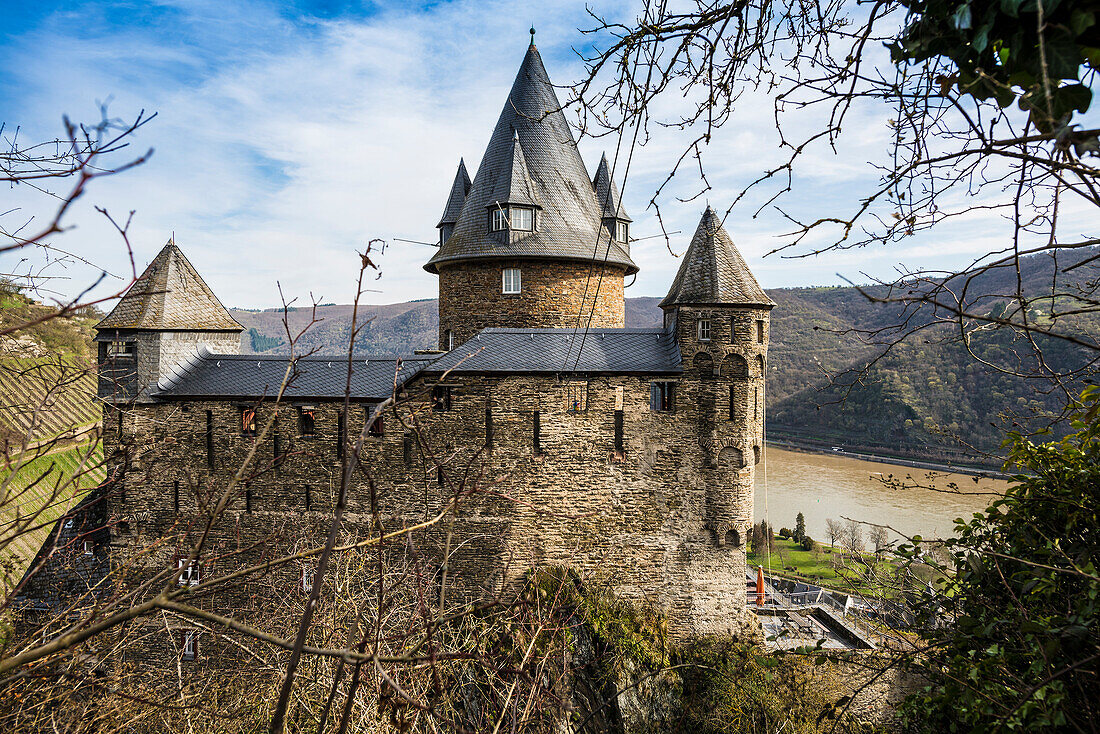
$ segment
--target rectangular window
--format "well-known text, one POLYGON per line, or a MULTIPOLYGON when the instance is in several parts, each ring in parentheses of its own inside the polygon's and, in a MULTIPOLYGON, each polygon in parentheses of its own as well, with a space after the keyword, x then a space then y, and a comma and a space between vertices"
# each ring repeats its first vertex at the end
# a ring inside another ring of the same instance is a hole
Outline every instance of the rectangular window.
POLYGON ((510 209, 511 228, 514 230, 533 231, 533 209, 513 206, 510 209))
POLYGON ((277 416, 273 425, 272 445, 273 457, 273 469, 276 474, 283 459, 283 455, 279 430, 279 424, 277 416))
POLYGON ((620 242, 624 243, 628 241, 628 223, 621 220, 616 220, 615 227, 615 239, 620 242))
POLYGON ((83 555, 88 556, 93 556, 95 552, 94 543, 90 540, 84 540, 82 546, 83 551, 83 555))
POLYGON ((452 351, 455 347, 455 336, 453 330, 447 330, 445 336, 445 347, 447 351, 452 351))
POLYGON ((505 294, 519 294, 521 291, 521 271, 517 268, 507 268, 503 270, 502 279, 502 292, 505 294))
POLYGON ((368 436, 380 438, 384 436, 384 419, 382 415, 378 415, 371 423, 368 430, 368 436))
POLYGON ((587 407, 587 403, 588 385, 587 381, 575 381, 567 384, 567 398, 566 412, 577 413, 586 411, 587 407))
POLYGON ((178 585, 182 587, 189 586, 195 586, 200 583, 201 569, 200 563, 196 560, 192 561, 187 557, 177 557, 177 569, 180 573, 178 581, 178 585))
POLYGON ((301 572, 301 587, 304 594, 312 594, 314 573, 312 567, 303 564, 301 572))
POLYGON ((242 407, 240 411, 242 436, 253 437, 256 435, 256 411, 254 408, 242 407))
POLYGON ((764 344, 765 336, 765 322, 762 320, 756 320, 756 335, 757 343, 764 344))
POLYGON ((178 480, 173 482, 173 498, 174 510, 177 514, 179 512, 180 502, 180 484, 178 480))
POLYGON ((495 206, 490 211, 490 222, 489 227, 490 231, 499 231, 506 230, 508 226, 508 217, 506 208, 499 206, 495 206))
POLYGON ((198 632, 194 630, 184 630, 181 635, 180 647, 181 653, 181 660, 186 661, 192 661, 196 660, 198 652, 198 632))
POLYGON ((123 341, 119 340, 109 342, 107 346, 107 357, 114 359, 132 359, 135 355, 135 342, 131 341, 123 341))
POLYGON ((212 472, 215 468, 213 435, 214 433, 212 411, 208 409, 205 413, 206 417, 206 430, 205 434, 207 461, 208 470, 212 472))
POLYGON ((305 495, 304 499, 305 503, 305 509, 307 512, 311 510, 312 501, 311 490, 311 486, 307 484, 304 488, 305 492, 305 495))
POLYGON ((711 321, 708 319, 700 319, 697 323, 697 336, 700 341, 711 341, 711 321))
POLYGON ((432 406, 434 411, 439 412, 443 412, 451 410, 452 406, 452 396, 451 387, 447 386, 435 386, 432 390, 432 406))
POLYGON ((315 416, 316 408, 312 406, 300 406, 298 410, 299 412, 299 434, 302 436, 311 437, 315 435, 315 416))
POLYGON ((247 513, 252 513, 252 492, 251 488, 246 486, 245 491, 245 508, 247 513))
POLYGON ((614 414, 614 451, 621 456, 624 451, 624 410, 616 410, 614 414))
POLYGON ((437 466, 437 482, 439 486, 443 486, 445 482, 444 470, 442 466, 437 466))
POLYGON ((669 382, 651 382, 651 410, 658 412, 672 412, 674 407, 674 393, 675 383, 669 382))
POLYGON ((537 456, 542 454, 541 443, 540 411, 533 411, 533 454, 537 456))

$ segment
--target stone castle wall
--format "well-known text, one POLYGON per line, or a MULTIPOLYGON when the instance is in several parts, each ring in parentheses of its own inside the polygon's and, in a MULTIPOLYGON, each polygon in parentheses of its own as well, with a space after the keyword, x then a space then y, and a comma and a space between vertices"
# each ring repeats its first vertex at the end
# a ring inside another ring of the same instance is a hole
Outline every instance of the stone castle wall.
MULTIPOLYGON (((650 410, 650 382, 647 376, 594 376, 560 381, 551 376, 448 376, 452 409, 438 413, 430 407, 431 378, 419 378, 407 388, 408 400, 383 418, 382 436, 365 438, 363 465, 376 484, 379 508, 387 529, 419 523, 438 514, 458 489, 481 488, 458 507, 450 569, 455 596, 480 596, 537 566, 566 565, 593 579, 608 581, 620 596, 668 613, 673 634, 680 636, 739 629, 744 608, 745 538, 751 520, 753 463, 741 467, 723 449, 740 446, 749 456, 760 433, 743 420, 727 420, 729 387, 742 396, 741 379, 689 372, 675 381, 675 410, 666 413, 650 410), (616 450, 616 410, 622 410, 622 451, 616 450), (420 438, 400 425, 398 417, 421 424, 420 438), (539 417, 539 452, 534 447, 535 411, 539 417), (432 456, 444 457, 441 478, 432 456)), ((111 496, 112 554, 119 566, 132 566, 135 580, 171 565, 205 510, 212 506, 256 440, 241 433, 240 411, 249 401, 191 401, 139 406, 121 412, 109 410, 104 431, 109 453, 118 441, 132 460, 122 488, 111 496), (162 537, 176 538, 148 556, 137 553, 162 537)), ((334 505, 340 467, 337 438, 339 403, 315 403, 315 434, 300 435, 296 405, 280 405, 277 428, 257 449, 256 477, 237 491, 214 533, 206 573, 217 573, 320 543, 334 505)), ((293 601, 299 572, 286 569, 256 576, 234 592, 202 598, 211 609, 258 615, 293 601)), ((345 535, 366 537, 372 528, 367 474, 359 472, 351 486, 345 535)), ((421 559, 439 568, 446 534, 440 525, 413 536, 421 559)), ((362 430, 370 405, 353 405, 346 429, 352 443, 362 430)), ((260 427, 273 414, 273 404, 258 405, 260 427)))
POLYGON ((455 345, 463 343, 483 328, 572 328, 585 325, 580 317, 591 318, 590 327, 622 328, 625 324, 624 273, 623 267, 562 260, 482 261, 440 266, 439 292, 440 348, 447 348, 447 330, 454 330, 455 345), (502 271, 506 268, 520 268, 522 275, 522 288, 519 294, 502 294, 502 271))

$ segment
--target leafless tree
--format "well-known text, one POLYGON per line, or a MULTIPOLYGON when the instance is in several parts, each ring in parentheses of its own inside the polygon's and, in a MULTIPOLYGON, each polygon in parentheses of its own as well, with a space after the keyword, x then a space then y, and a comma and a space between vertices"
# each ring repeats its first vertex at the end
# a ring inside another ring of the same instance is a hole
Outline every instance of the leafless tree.
POLYGON ((865 541, 862 526, 860 523, 854 520, 850 520, 843 526, 843 542, 850 552, 854 554, 860 553, 864 548, 865 541))
POLYGON ((829 517, 826 521, 826 532, 829 539, 829 545, 836 547, 844 532, 844 526, 840 521, 829 517))
MULTIPOLYGON (((983 64, 992 50, 980 37, 989 27, 906 12, 915 4, 818 2, 775 3, 640 0, 631 21, 616 22, 593 14, 592 51, 583 53, 588 68, 571 97, 588 135, 616 134, 632 143, 623 153, 628 165, 634 142, 642 145, 663 128, 687 133, 681 155, 648 202, 660 219, 664 201, 694 198, 668 188, 673 179, 695 176, 695 198, 709 190, 707 147, 735 119, 739 104, 770 96, 784 160, 761 171, 729 207, 753 206, 752 216, 773 207, 792 227, 772 253, 784 257, 807 257, 874 245, 894 245, 949 222, 978 217, 1008 222, 1003 240, 959 270, 898 268, 898 276, 861 289, 868 300, 884 305, 880 326, 852 329, 884 355, 909 338, 956 341, 985 369, 1009 375, 1044 378, 1039 390, 1056 390, 1069 405, 1084 378, 1094 373, 1100 353, 1096 264, 1100 234, 1086 222, 1100 222, 1099 127, 1084 113, 1096 78, 1095 61, 1056 62, 1052 50, 1066 32, 1061 18, 1044 17, 1043 7, 1006 21, 1026 25, 1024 46, 1010 50, 1019 65, 1027 53, 1029 82, 1009 82, 1004 60, 973 68, 956 59, 981 48, 983 64), (855 195, 848 210, 815 211, 790 207, 801 159, 819 150, 837 149, 844 132, 857 137, 866 132, 866 120, 887 119, 890 142, 872 168, 879 182, 855 195), (938 30, 937 21, 964 39, 948 38, 926 56, 919 43, 938 30), (893 61, 879 52, 885 44, 894 50, 893 61)), ((842 373, 836 379, 850 390, 856 378, 842 373)))
POLYGON ((889 537, 887 529, 881 525, 871 525, 868 531, 868 538, 874 548, 874 552, 877 558, 881 558, 882 553, 889 547, 889 537))

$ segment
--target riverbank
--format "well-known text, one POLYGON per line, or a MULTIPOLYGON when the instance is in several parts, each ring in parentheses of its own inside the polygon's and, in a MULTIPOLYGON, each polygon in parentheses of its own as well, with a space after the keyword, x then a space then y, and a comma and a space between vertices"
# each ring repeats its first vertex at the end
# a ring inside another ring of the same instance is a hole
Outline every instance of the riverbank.
POLYGON ((1005 480, 1009 479, 1010 475, 976 461, 972 463, 959 462, 955 463, 944 463, 887 454, 868 453, 843 447, 829 446, 810 440, 794 438, 789 436, 768 437, 768 445, 798 452, 846 457, 871 462, 897 465, 933 471, 937 471, 1005 480))

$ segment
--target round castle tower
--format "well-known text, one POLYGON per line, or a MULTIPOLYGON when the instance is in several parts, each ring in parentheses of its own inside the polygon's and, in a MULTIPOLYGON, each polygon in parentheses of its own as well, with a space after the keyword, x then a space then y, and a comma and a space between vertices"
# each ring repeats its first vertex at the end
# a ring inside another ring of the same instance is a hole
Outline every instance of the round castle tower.
POLYGON ((624 276, 638 272, 629 254, 629 218, 623 209, 605 157, 594 179, 590 179, 537 49, 531 43, 472 183, 461 161, 440 222, 439 250, 424 267, 439 276, 440 349, 451 350, 486 327, 525 328, 624 327, 625 317, 623 289, 624 276))
POLYGON ((685 387, 696 395, 686 397, 688 403, 697 407, 692 416, 705 456, 705 523, 717 545, 742 549, 752 522, 754 473, 763 456, 765 380, 769 334, 769 314, 775 305, 760 287, 720 221, 718 214, 709 205, 704 213, 667 296, 661 301, 666 327, 676 333, 685 373, 685 387))

